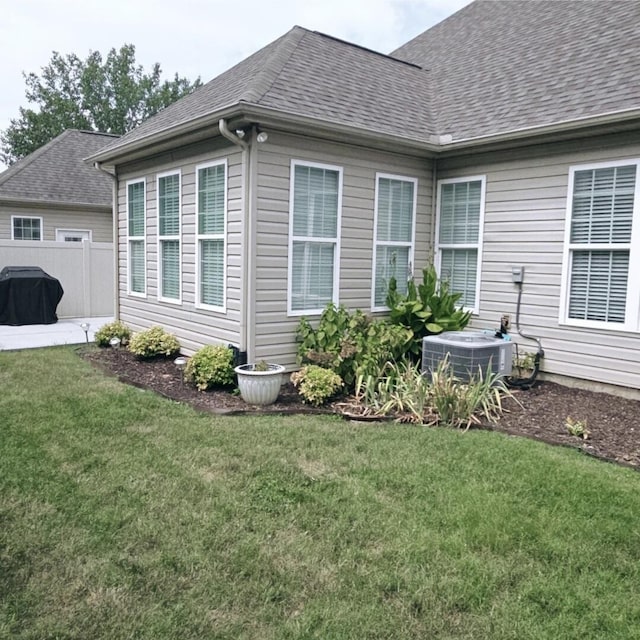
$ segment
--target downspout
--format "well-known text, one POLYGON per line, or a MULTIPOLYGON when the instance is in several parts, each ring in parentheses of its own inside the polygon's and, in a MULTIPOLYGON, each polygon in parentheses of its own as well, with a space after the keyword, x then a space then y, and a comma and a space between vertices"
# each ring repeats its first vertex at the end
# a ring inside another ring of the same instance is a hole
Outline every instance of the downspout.
POLYGON ((252 227, 251 209, 253 182, 250 175, 250 145, 229 130, 226 120, 222 118, 219 122, 219 128, 221 135, 242 149, 242 177, 243 181, 242 198, 242 216, 241 269, 241 307, 239 337, 239 344, 240 358, 245 357, 249 359, 253 358, 253 345, 250 339, 251 333, 251 315, 249 307, 253 308, 249 283, 252 282, 253 254, 250 243, 252 227))
POLYGON ((433 163, 432 196, 431 218, 430 233, 430 241, 431 265, 435 266, 436 257, 435 252, 436 224, 437 213, 436 209, 437 205, 437 157, 433 157, 433 163))
POLYGON ((112 179, 112 221, 114 265, 114 319, 119 320, 119 300, 119 236, 118 232, 119 228, 118 179, 117 172, 114 167, 113 171, 108 170, 102 166, 100 162, 94 162, 94 168, 108 174, 112 179))

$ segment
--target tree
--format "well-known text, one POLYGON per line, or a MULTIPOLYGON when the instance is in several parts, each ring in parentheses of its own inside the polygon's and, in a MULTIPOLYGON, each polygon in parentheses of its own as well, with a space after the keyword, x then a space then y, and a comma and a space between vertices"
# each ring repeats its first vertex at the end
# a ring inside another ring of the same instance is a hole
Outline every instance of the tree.
POLYGON ((19 107, 20 118, 11 120, 9 127, 0 134, 0 157, 7 165, 31 153, 69 128, 124 134, 149 117, 201 85, 199 77, 193 82, 176 74, 171 81, 161 81, 161 64, 155 63, 148 74, 135 61, 135 46, 126 43, 118 51, 111 49, 104 62, 101 53, 91 51, 85 61, 72 54, 64 56, 54 51, 49 64, 42 69, 41 76, 34 73, 24 74, 26 85, 25 95, 29 103, 36 105, 37 109, 19 107))

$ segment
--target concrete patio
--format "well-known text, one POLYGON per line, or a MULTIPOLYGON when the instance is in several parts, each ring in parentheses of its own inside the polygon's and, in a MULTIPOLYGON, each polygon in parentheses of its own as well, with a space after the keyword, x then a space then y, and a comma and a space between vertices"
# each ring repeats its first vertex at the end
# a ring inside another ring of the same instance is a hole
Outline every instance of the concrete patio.
POLYGON ((70 344, 82 344, 88 339, 89 342, 93 341, 95 331, 105 324, 113 321, 113 317, 91 317, 85 318, 60 319, 56 324, 40 325, 28 325, 16 326, 0 325, 0 351, 25 349, 70 344), (82 327, 82 323, 87 323, 89 327, 86 335, 82 327))

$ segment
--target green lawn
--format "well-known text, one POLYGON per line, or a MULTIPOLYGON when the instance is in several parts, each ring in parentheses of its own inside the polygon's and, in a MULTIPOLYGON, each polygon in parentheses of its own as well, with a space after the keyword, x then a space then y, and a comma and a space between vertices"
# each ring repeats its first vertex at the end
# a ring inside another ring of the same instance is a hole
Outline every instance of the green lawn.
POLYGON ((566 450, 487 432, 469 432, 395 425, 350 424, 333 417, 218 417, 203 414, 107 378, 80 360, 71 347, 0 354, 0 639, 202 639, 379 638, 568 639, 640 637, 640 474, 566 450))

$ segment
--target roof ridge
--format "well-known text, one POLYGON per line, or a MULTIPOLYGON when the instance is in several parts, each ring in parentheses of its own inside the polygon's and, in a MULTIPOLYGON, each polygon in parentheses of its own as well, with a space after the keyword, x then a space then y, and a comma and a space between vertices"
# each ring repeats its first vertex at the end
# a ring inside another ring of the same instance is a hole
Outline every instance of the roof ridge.
POLYGON ((334 36, 318 31, 313 31, 313 33, 323 37, 372 54, 409 66, 422 70, 425 70, 421 65, 396 57, 390 54, 386 54, 381 52, 334 36))
POLYGON ((276 45, 268 55, 267 59, 259 73, 254 76, 254 80, 240 98, 240 100, 250 103, 258 103, 260 99, 264 96, 273 85, 284 67, 295 51, 298 47, 300 42, 306 34, 311 32, 304 28, 296 25, 285 34, 275 41, 276 45))
POLYGON ((10 179, 14 177, 28 167, 41 156, 59 143, 64 138, 68 136, 73 130, 71 129, 66 129, 60 134, 28 155, 20 159, 13 165, 0 174, 0 186, 7 182, 10 179))

